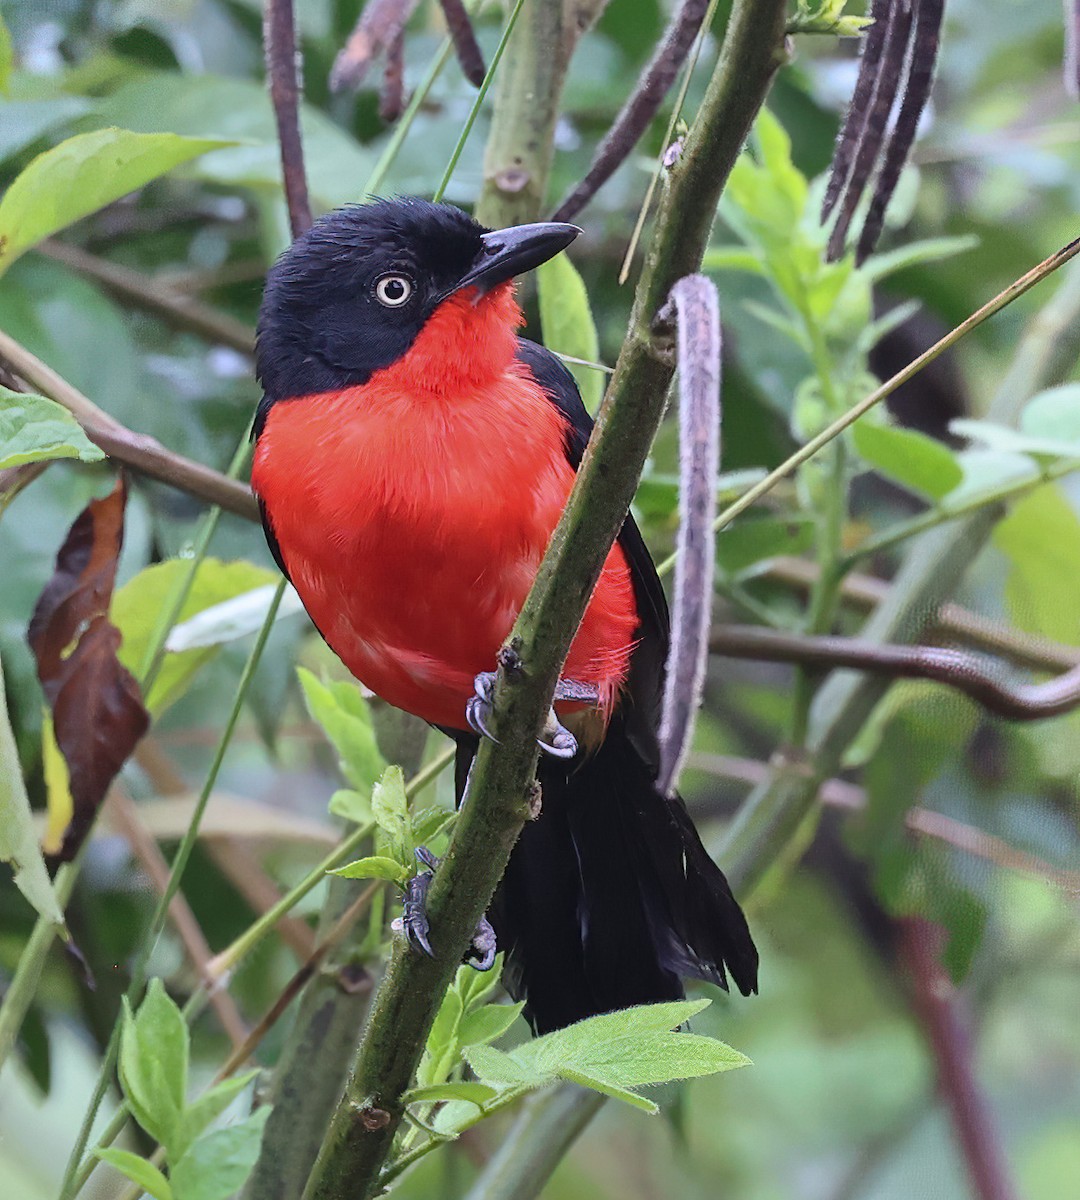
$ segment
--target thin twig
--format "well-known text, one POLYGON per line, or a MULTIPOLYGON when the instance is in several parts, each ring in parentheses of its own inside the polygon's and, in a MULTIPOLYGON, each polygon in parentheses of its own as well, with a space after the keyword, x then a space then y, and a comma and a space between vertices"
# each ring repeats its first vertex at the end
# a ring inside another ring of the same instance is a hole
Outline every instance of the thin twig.
MULTIPOLYGON (((940 841, 1004 869, 1031 876, 1057 886, 1070 897, 1080 897, 1080 874, 1055 866, 1044 859, 1012 845, 997 836, 938 812, 915 806, 905 814, 905 826, 913 833, 940 841)), ((726 780, 755 787, 767 780, 770 772, 769 764, 754 759, 704 752, 692 752, 686 766, 726 780)), ((866 793, 861 787, 838 778, 828 778, 821 785, 818 797, 824 806, 859 812, 866 806, 866 793)))
POLYGON ((712 631, 710 646, 712 653, 727 657, 793 663, 821 669, 854 669, 897 678, 922 678, 941 683, 964 693, 988 711, 1014 721, 1040 720, 1070 712, 1080 704, 1080 665, 1074 666, 1053 680, 1039 684, 1013 683, 1002 678, 1000 672, 979 657, 954 649, 921 645, 890 645, 832 636, 806 636, 750 626, 717 626, 712 631))
POLYGON ((152 437, 129 430, 5 333, 0 330, 0 357, 30 388, 59 403, 75 416, 90 439, 112 458, 149 477, 168 484, 227 511, 254 521, 258 519, 258 509, 249 488, 212 469, 173 453, 152 437))
POLYGON ((939 1089, 948 1108, 955 1132, 976 1196, 981 1200, 1017 1200, 1018 1194, 1011 1179, 1001 1137, 984 1092, 976 1077, 970 1026, 952 982, 939 962, 944 942, 944 930, 919 916, 898 919, 900 956, 907 965, 913 987, 912 1004, 923 1027, 936 1064, 939 1089))
POLYGON ((95 281, 123 300, 154 314, 172 327, 193 333, 211 343, 228 347, 249 357, 253 352, 254 331, 243 322, 177 290, 166 282, 85 251, 75 246, 49 239, 34 248, 50 258, 95 281))
MULTIPOLYGON (((128 842, 134 855, 159 896, 163 893, 168 882, 169 867, 156 842, 143 823, 137 806, 121 786, 115 784, 110 791, 105 808, 107 820, 128 842)), ((169 902, 168 915, 201 981, 208 986, 216 983, 208 967, 211 955, 208 943, 184 895, 178 891, 169 902)), ((244 1043, 248 1030, 233 999, 226 989, 214 987, 211 993, 210 1002, 235 1049, 244 1043)))
POLYGON ((486 71, 483 55, 477 42, 469 16, 461 0, 439 0, 461 69, 467 80, 476 87, 480 86, 484 79, 486 71))
POLYGON ((578 214, 631 153, 654 118, 686 58, 703 23, 709 0, 684 0, 673 16, 652 59, 642 72, 635 88, 598 146, 586 175, 561 202, 551 219, 557 221, 570 221, 578 214))
POLYGON ((263 28, 265 62, 271 101, 274 111, 280 147, 284 190, 291 231, 294 238, 306 231, 312 221, 300 125, 301 65, 298 49, 292 0, 266 0, 263 28))
POLYGON ((400 30, 387 47, 385 68, 379 95, 379 118, 388 124, 397 120, 404 110, 404 31, 400 30))
POLYGON ((334 62, 329 79, 330 91, 356 90, 361 86, 374 59, 403 34, 406 25, 417 5, 418 0, 369 0, 360 13, 354 28, 334 62))

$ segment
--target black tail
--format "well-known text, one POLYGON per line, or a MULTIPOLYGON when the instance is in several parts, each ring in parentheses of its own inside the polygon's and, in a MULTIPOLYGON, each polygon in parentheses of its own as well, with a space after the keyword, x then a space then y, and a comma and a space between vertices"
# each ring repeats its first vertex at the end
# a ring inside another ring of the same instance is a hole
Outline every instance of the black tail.
POLYGON ((655 789, 654 774, 633 745, 617 713, 601 748, 575 769, 541 755, 542 813, 527 825, 513 853, 491 913, 501 949, 508 955, 504 979, 513 996, 526 1001, 525 1015, 539 1034, 596 1014, 634 1005, 682 998, 684 975, 704 979, 726 988, 728 971, 744 996, 756 991, 758 957, 744 916, 725 879, 707 853, 680 799, 667 800, 655 789))

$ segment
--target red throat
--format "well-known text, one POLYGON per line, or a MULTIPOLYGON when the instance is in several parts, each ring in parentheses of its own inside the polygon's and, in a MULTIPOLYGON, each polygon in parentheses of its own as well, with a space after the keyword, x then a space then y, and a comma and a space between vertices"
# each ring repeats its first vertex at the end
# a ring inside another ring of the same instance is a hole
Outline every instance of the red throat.
MULTIPOLYGON (((252 476, 294 584, 317 627, 351 672, 385 700, 436 724, 464 728, 464 707, 479 671, 490 670, 523 602, 574 480, 565 451, 567 420, 516 357, 521 314, 509 283, 479 298, 473 288, 453 295, 434 312, 406 355, 362 386, 274 403, 259 439, 252 476)), ((596 685, 609 710, 625 678, 638 622, 632 584, 624 555, 617 545, 610 554, 568 658, 565 676, 596 685)))

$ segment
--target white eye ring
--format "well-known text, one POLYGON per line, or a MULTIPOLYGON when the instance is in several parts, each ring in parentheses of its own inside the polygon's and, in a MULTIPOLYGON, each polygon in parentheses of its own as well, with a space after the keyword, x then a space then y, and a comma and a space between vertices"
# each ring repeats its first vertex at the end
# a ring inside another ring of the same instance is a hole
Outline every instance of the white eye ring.
POLYGON ((381 277, 377 282, 375 288, 375 295, 380 304, 387 307, 394 308, 400 307, 407 303, 413 294, 414 288, 412 281, 406 276, 398 274, 388 274, 381 277))

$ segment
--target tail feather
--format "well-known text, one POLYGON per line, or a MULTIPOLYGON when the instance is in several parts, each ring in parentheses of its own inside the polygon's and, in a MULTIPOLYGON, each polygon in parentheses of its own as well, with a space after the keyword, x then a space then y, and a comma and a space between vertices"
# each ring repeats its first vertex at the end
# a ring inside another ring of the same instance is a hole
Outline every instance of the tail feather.
POLYGON ((539 1034, 592 1015, 634 1005, 681 998, 683 975, 706 979, 726 988, 728 972, 744 995, 757 990, 757 954, 744 917, 722 874, 707 854, 680 799, 668 799, 656 790, 654 773, 632 745, 617 715, 601 748, 574 771, 554 760, 541 762, 542 813, 526 827, 514 851, 491 913, 501 948, 508 954, 504 976, 511 993, 526 1002, 526 1015, 539 1034))

